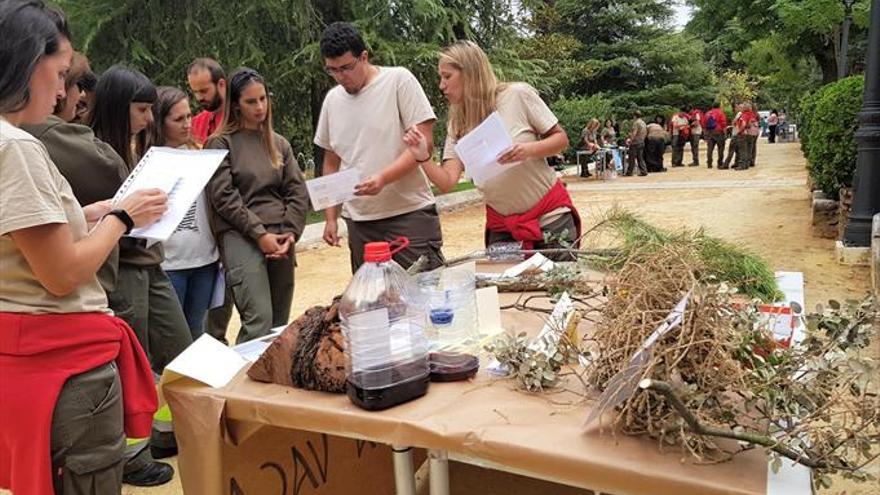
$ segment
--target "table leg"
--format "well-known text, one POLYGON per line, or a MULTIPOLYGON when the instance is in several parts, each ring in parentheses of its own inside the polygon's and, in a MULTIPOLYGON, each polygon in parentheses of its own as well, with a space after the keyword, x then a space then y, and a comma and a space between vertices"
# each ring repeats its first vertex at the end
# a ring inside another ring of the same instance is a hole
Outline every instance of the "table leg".
POLYGON ((449 481, 448 458, 446 451, 442 450, 430 450, 428 454, 430 471, 429 477, 430 481, 430 495, 449 495, 450 491, 449 486, 449 481))
POLYGON ((411 447, 404 447, 392 445, 395 479, 396 491, 396 495, 416 495, 415 473, 414 475, 412 452, 411 447))

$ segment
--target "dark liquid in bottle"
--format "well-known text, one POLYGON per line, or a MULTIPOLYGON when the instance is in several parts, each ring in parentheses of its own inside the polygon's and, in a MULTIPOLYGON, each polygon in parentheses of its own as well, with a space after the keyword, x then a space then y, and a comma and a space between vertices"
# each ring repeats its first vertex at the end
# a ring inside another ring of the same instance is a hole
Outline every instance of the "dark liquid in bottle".
POLYGON ((364 409, 373 411, 386 409, 417 398, 426 394, 430 379, 430 375, 425 372, 425 362, 423 358, 418 360, 393 365, 389 370, 363 371, 354 373, 346 380, 346 392, 351 401, 356 405, 364 409), (394 384, 389 386, 373 388, 365 388, 356 384, 363 384, 371 379, 364 375, 376 373, 388 373, 387 381, 394 384))
POLYGON ((447 382, 464 380, 472 378, 477 372, 479 368, 479 359, 475 356, 463 353, 434 352, 429 354, 430 380, 436 382, 447 382))

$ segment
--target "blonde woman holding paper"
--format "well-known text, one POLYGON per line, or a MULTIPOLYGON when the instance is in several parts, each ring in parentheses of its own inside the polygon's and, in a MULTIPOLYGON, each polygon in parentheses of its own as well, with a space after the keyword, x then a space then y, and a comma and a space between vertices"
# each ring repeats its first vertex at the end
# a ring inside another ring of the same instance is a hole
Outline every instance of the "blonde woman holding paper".
POLYGON ((526 83, 498 83, 484 50, 471 41, 458 41, 441 52, 438 67, 441 90, 449 101, 449 118, 442 164, 434 163, 428 155, 426 138, 415 127, 407 131, 404 140, 428 177, 441 191, 449 192, 459 180, 465 167, 454 149, 457 142, 494 112, 498 113, 514 143, 512 147, 498 157, 498 163, 512 165, 509 170, 488 180, 479 186, 486 204, 485 243, 487 247, 494 243, 517 241, 526 249, 555 248, 579 238, 580 218, 563 184, 545 159, 568 148, 569 141, 557 118, 542 100, 535 89, 526 83))
POLYGON ((226 280, 241 318, 242 326, 237 338, 238 344, 265 335, 274 327, 287 324, 294 290, 295 244, 304 230, 308 198, 305 183, 289 142, 272 129, 272 105, 264 78, 253 69, 241 68, 229 76, 221 129, 206 142, 206 148, 230 150, 206 188, 206 192, 214 211, 211 221, 226 272, 226 280))

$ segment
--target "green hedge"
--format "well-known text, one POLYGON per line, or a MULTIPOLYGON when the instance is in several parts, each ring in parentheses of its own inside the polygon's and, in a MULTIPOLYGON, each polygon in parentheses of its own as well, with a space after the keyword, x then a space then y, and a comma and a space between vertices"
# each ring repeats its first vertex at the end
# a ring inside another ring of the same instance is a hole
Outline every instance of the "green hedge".
POLYGON ((600 93, 588 97, 580 98, 568 98, 562 97, 550 105, 553 112, 559 120, 560 124, 569 136, 570 146, 565 153, 570 160, 575 152, 579 147, 579 140, 581 132, 591 118, 598 118, 601 126, 605 116, 611 115, 611 101, 600 93))
POLYGON ((861 107, 864 82, 863 76, 852 76, 827 85, 806 96, 800 103, 799 128, 802 149, 808 161, 809 173, 815 185, 831 198, 838 198, 840 188, 852 187, 857 155, 854 133, 857 127, 857 115, 861 107))

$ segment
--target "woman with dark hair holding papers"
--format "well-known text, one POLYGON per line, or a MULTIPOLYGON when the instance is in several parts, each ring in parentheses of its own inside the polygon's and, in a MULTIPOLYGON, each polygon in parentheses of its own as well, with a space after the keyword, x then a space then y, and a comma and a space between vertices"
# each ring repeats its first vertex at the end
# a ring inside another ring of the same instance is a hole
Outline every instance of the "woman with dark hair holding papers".
MULTIPOLYGON (((126 237, 120 241, 118 277, 115 290, 108 294, 111 309, 134 329, 149 358, 155 372, 160 375, 166 366, 193 341, 184 314, 168 276, 160 266, 165 256, 160 242, 148 247, 145 239, 126 237)), ((135 70, 120 66, 113 66, 101 75, 95 89, 95 98, 90 124, 97 138, 109 144, 122 159, 130 175, 147 146, 149 125, 153 122, 152 107, 157 97, 156 88, 147 77, 135 70)))
POLYGON ((569 145, 568 138, 555 116, 532 87, 524 83, 498 83, 487 56, 479 46, 470 41, 458 41, 441 52, 438 67, 441 90, 449 101, 449 118, 442 164, 434 163, 428 155, 425 137, 415 127, 406 132, 404 140, 428 177, 443 192, 451 190, 460 178, 465 167, 455 150, 456 143, 493 113, 498 113, 514 145, 497 159, 500 164, 510 166, 508 170, 477 185, 483 194, 486 205, 486 223, 485 242, 487 246, 500 242, 520 242, 525 249, 540 249, 566 246, 579 239, 580 221, 578 214, 564 185, 547 164, 546 157, 560 153, 569 145))
POLYGON ((305 182, 288 141, 273 130, 271 101, 264 78, 253 69, 239 68, 228 78, 222 127, 206 142, 206 148, 230 150, 205 190, 213 207, 212 226, 217 239, 226 273, 227 286, 231 288, 242 325, 237 338, 238 344, 268 334, 271 328, 287 324, 294 290, 295 244, 304 230, 308 198, 305 182))

